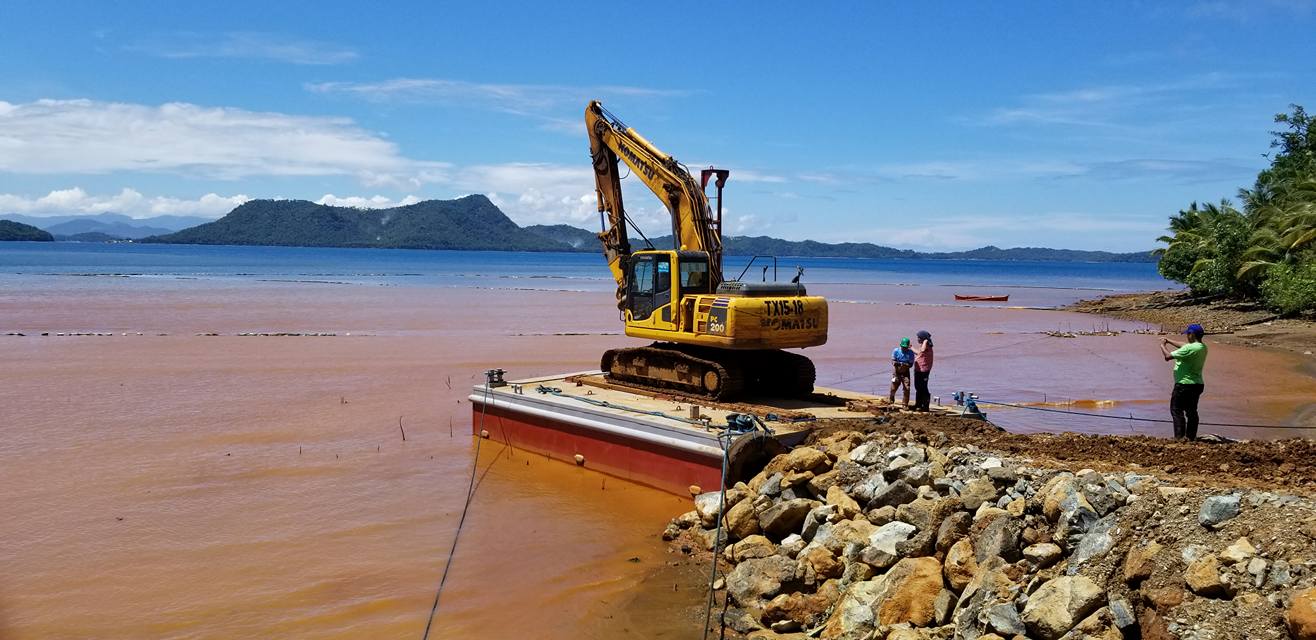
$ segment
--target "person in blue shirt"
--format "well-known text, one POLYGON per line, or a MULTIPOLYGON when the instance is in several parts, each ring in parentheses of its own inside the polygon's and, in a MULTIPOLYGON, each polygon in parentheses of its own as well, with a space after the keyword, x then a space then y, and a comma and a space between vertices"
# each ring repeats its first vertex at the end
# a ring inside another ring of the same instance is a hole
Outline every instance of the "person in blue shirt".
POLYGON ((897 389, 903 386, 903 403, 905 408, 909 408, 910 392, 910 371, 915 359, 915 353, 910 347, 910 339, 906 337, 900 340, 900 344, 892 352, 893 373, 889 395, 889 402, 894 404, 897 389))

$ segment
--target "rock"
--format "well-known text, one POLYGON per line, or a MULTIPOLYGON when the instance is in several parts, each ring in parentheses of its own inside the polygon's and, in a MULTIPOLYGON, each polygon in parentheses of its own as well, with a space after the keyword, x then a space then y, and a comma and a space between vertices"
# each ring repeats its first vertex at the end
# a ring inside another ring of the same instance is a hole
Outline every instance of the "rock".
POLYGON ((854 498, 861 504, 866 505, 872 501, 874 497, 884 490, 888 485, 887 481, 883 478, 881 472, 869 474, 852 485, 848 492, 854 498))
POLYGON ((839 508, 833 505, 821 505, 811 509, 805 518, 800 533, 805 540, 813 540, 819 528, 824 524, 840 520, 840 512, 839 508))
POLYGON ((1290 635, 1296 640, 1316 640, 1316 589, 1308 589, 1293 594, 1291 602, 1285 616, 1290 635))
POLYGON ((1113 515, 1096 522, 1080 540, 1070 557, 1066 572, 1070 575, 1076 575, 1085 562, 1102 557, 1112 549, 1114 545, 1115 516, 1113 515))
POLYGON ((875 547, 868 546, 860 549, 857 559, 862 563, 871 567, 877 571, 883 571, 894 565, 898 560, 900 556, 875 547))
POLYGON ((944 565, 944 576, 951 589, 957 593, 961 593, 978 572, 978 563, 975 556, 971 538, 965 537, 953 545, 947 552, 944 565))
POLYGON ((1265 577, 1268 564, 1265 559, 1253 557, 1248 563, 1246 569, 1249 574, 1254 578, 1253 583, 1255 587, 1260 588, 1265 582, 1265 577))
POLYGON ((784 495, 789 490, 796 492, 798 497, 806 497, 797 493, 804 491, 807 493, 807 483, 813 479, 816 475, 811 471, 792 471, 785 473, 780 484, 784 495))
POLYGON ((797 559, 798 564, 797 573, 807 585, 819 584, 829 578, 837 578, 841 577, 844 567, 831 552, 822 546, 810 545, 800 552, 797 559))
POLYGON ((695 510, 699 515, 702 525, 706 528, 715 526, 717 519, 721 512, 721 491, 702 493, 694 498, 695 510))
POLYGON ((1063 553, 1060 547, 1052 543, 1041 543, 1028 546, 1022 551, 1023 557, 1039 569, 1045 568, 1053 564, 1060 559, 1063 553))
POLYGON ((1185 580, 1190 590, 1197 594, 1205 597, 1218 598, 1232 597, 1235 593, 1232 585, 1221 577, 1219 564, 1215 555, 1204 555, 1189 564, 1184 574, 1185 580))
POLYGON ((779 552, 790 557, 796 557, 799 552, 806 546, 806 543, 799 534, 791 534, 783 539, 778 547, 779 552))
POLYGON ((1123 640, 1123 635, 1115 625, 1110 609, 1103 607, 1084 619, 1062 638, 1066 640, 1123 640))
POLYGON ((952 618, 957 602, 957 597, 955 593, 947 589, 943 589, 938 595, 933 604, 934 612, 934 621, 936 625, 941 626, 947 624, 952 618))
POLYGON ((870 523, 880 526, 896 519, 897 509, 893 506, 888 505, 867 512, 866 517, 870 523))
POLYGON ((928 465, 924 464, 911 466, 902 471, 899 478, 914 487, 930 487, 932 480, 932 476, 928 465))
MULTIPOLYGON (((784 474, 779 471, 768 476, 759 484, 757 490, 759 495, 770 496, 779 496, 782 490, 782 482, 784 478, 784 474)), ((750 487, 755 486, 752 480, 750 487)))
POLYGON ((899 506, 912 501, 917 498, 917 491, 907 483, 902 480, 898 480, 883 487, 875 493, 867 508, 872 509, 884 506, 899 506))
POLYGON ((977 562, 982 563, 992 556, 998 556, 1009 562, 1014 562, 1020 559, 1019 539, 1021 532, 1021 527, 1018 521, 1009 517, 997 517, 988 524, 975 538, 973 545, 977 562))
POLYGON ((915 464, 922 464, 928 460, 928 456, 926 450, 921 445, 908 445, 897 448, 888 454, 888 458, 902 457, 906 458, 915 464))
POLYGON ((759 533, 761 528, 751 500, 742 500, 731 507, 727 512, 724 524, 733 539, 743 539, 759 533))
POLYGON ((1116 628, 1120 630, 1123 635, 1130 635, 1137 625, 1137 620, 1135 616, 1133 607, 1126 600, 1117 598, 1109 601, 1108 605, 1111 615, 1112 620, 1116 628))
POLYGON ((1036 497, 1041 503, 1041 510, 1044 516, 1051 522, 1057 521, 1061 512, 1061 503, 1066 497, 1079 493, 1072 473, 1060 473, 1048 480, 1037 493, 1036 497))
POLYGON ((884 591, 884 585, 879 581, 862 581, 851 583, 835 606, 820 635, 825 640, 858 639, 874 629, 876 620, 873 604, 884 591))
POLYGON ((694 526, 701 524, 701 518, 697 511, 692 510, 688 512, 684 513, 677 517, 674 521, 681 529, 688 529, 694 526))
POLYGON ((1164 548, 1159 543, 1153 541, 1130 549, 1125 559, 1123 573, 1124 580, 1127 584, 1135 585, 1150 577, 1155 566, 1154 561, 1156 555, 1164 548))
POLYGON ((764 608, 762 620, 770 625, 781 622, 790 621, 805 627, 810 627, 820 622, 830 603, 824 595, 818 594, 809 595, 798 593, 780 594, 771 600, 764 608))
POLYGON ((1183 587, 1178 585, 1173 584, 1164 587, 1154 588, 1144 588, 1142 592, 1149 602, 1151 602, 1156 609, 1163 612, 1168 611, 1182 604, 1185 598, 1185 591, 1183 587))
POLYGON ((821 496, 825 495, 832 487, 840 485, 841 472, 836 469, 815 476, 808 481, 808 489, 815 495, 821 496))
POLYGON ((960 499, 964 508, 968 510, 976 510, 985 502, 994 502, 997 497, 997 488, 991 481, 979 478, 969 481, 960 495, 960 499))
POLYGON ((721 616, 728 627, 740 633, 745 634, 761 629, 761 626, 755 616, 742 609, 736 608, 730 608, 721 616))
POLYGON ((753 606, 758 600, 775 596, 781 588, 782 583, 797 579, 796 562, 779 554, 765 558, 751 559, 739 563, 726 577, 727 593, 737 602, 745 606, 753 606))
POLYGON ((843 520, 833 525, 825 525, 820 528, 819 535, 815 536, 814 541, 822 544, 835 554, 839 554, 848 543, 859 543, 864 546, 868 545, 870 536, 879 528, 866 520, 843 520), (822 534, 825 529, 826 534, 822 534))
POLYGON ((987 476, 998 485, 1003 486, 1008 486, 1012 485, 1017 481, 1018 477, 1016 470, 1011 467, 1002 466, 987 469, 987 476))
POLYGON ((936 598, 943 589, 942 566, 934 557, 904 558, 876 582, 883 586, 874 607, 877 624, 885 625, 908 623, 917 627, 929 626, 935 619, 934 605, 936 598))
POLYGON ((908 469, 914 466, 913 462, 902 456, 898 456, 890 461, 882 474, 888 479, 899 478, 908 469))
POLYGON ((1022 618, 1031 635, 1046 640, 1056 640, 1100 607, 1104 594, 1103 590, 1085 576, 1062 576, 1044 583, 1030 597, 1024 609, 1022 618))
POLYGON ((1024 635, 1027 630, 1014 604, 1009 602, 986 607, 985 616, 989 631, 995 632, 1005 636, 1024 635))
POLYGON ((1021 517, 1025 514, 1026 508, 1026 500, 1020 498, 1016 498, 1007 503, 1005 507, 1006 511, 1013 517, 1021 517))
POLYGON ((1071 547, 1076 546, 1091 527, 1098 522, 1098 515, 1087 502, 1086 498, 1082 494, 1075 491, 1067 494, 1058 502, 1058 512, 1053 540, 1067 544, 1071 547))
MULTIPOLYGON (((825 467, 829 466, 829 459, 824 452, 812 447, 796 447, 786 454, 779 470, 786 472, 801 472, 817 470, 821 471, 825 467)), ((782 460, 781 455, 773 461, 782 460)))
POLYGON ((1245 536, 1239 539, 1225 549, 1220 555, 1221 559, 1230 564, 1237 564, 1245 562, 1256 556, 1257 550, 1245 536))
POLYGON ((939 553, 944 553, 949 550, 951 546, 967 535, 972 523, 972 518, 967 512, 959 511, 950 515, 943 520, 937 532, 935 542, 935 550, 939 553))
POLYGON ((762 531, 770 538, 780 539, 799 530, 810 510, 815 506, 816 502, 805 499, 782 500, 759 514, 758 519, 762 531))
POLYGON ((838 508, 842 519, 852 519, 860 513, 860 505, 852 498, 839 486, 833 485, 826 492, 826 504, 834 506, 838 508))
POLYGON ((848 455, 848 459, 854 463, 871 466, 885 461, 886 457, 881 447, 875 443, 864 443, 852 449, 848 455))
POLYGON ((1290 566, 1288 562, 1283 560, 1276 560, 1272 566, 1267 584, 1273 588, 1281 588, 1286 587, 1293 581, 1290 572, 1290 566))
POLYGON ((749 559, 765 558, 774 555, 778 552, 778 547, 765 537, 760 535, 750 535, 729 546, 725 552, 733 562, 739 563, 749 559))
POLYGON ((917 528, 913 525, 899 521, 894 521, 876 528, 868 537, 868 544, 892 553, 896 552, 895 548, 898 543, 907 539, 917 528))
POLYGON ((1216 528, 1225 522, 1237 516, 1240 511, 1240 497, 1236 495, 1222 495, 1220 496, 1212 496, 1205 499, 1200 510, 1198 520, 1201 525, 1210 529, 1216 528))
POLYGON ((681 533, 681 529, 674 520, 667 525, 662 534, 662 539, 665 541, 671 541, 676 539, 681 533))
POLYGON ((729 539, 729 532, 726 530, 709 529, 707 530, 702 530, 694 534, 694 537, 699 540, 704 548, 711 551, 715 548, 725 547, 729 539))

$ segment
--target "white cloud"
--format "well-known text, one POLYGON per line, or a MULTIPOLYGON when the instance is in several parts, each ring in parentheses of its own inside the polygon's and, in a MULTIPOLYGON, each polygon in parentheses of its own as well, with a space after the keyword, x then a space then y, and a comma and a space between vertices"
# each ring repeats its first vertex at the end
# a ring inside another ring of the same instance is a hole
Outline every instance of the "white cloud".
POLYGON ((380 195, 376 195, 371 197, 355 196, 340 197, 333 194, 326 194, 314 202, 324 205, 368 209, 388 208, 416 204, 422 200, 416 196, 409 195, 397 200, 380 195))
POLYGON ((147 197, 132 188, 124 188, 118 194, 102 195, 89 194, 81 188, 73 187, 68 189, 54 190, 43 196, 29 197, 13 194, 0 194, 0 212, 28 214, 33 216, 79 214, 118 213, 134 217, 148 217, 167 214, 218 217, 227 213, 235 207, 252 199, 248 196, 241 194, 226 196, 210 193, 191 200, 163 196, 147 197))
POLYGON ((129 49, 161 57, 182 59, 191 58, 263 59, 303 65, 330 65, 351 62, 360 57, 356 51, 333 44, 302 39, 284 34, 261 32, 229 32, 220 34, 181 33, 133 45, 129 49))
POLYGON ((539 129, 573 135, 583 134, 583 118, 576 115, 582 112, 587 101, 600 96, 655 99, 688 95, 686 91, 615 85, 593 86, 577 86, 542 84, 484 83, 442 78, 408 78, 404 77, 372 82, 353 82, 335 81, 304 84, 305 89, 314 93, 344 95, 375 102, 437 104, 484 109, 526 117, 539 121, 539 129))
POLYGON ((306 116, 169 102, 159 106, 79 100, 40 100, 28 103, 14 104, 0 101, 0 171, 34 174, 95 174, 122 171, 175 173, 225 179, 272 175, 287 176, 353 175, 367 181, 386 176, 396 182, 425 182, 425 175, 442 170, 446 165, 403 158, 394 143, 361 128, 347 118, 306 116))

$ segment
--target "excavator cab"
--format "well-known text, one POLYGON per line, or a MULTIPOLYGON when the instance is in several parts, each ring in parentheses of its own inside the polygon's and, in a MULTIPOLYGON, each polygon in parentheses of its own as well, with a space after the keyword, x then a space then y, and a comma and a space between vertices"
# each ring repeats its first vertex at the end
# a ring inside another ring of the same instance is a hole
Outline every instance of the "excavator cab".
POLYGON ((629 257, 628 273, 630 286, 627 297, 630 321, 643 322, 656 329, 665 330, 678 330, 674 322, 674 306, 679 306, 684 296, 712 293, 709 256, 706 252, 692 251, 637 251, 629 257))

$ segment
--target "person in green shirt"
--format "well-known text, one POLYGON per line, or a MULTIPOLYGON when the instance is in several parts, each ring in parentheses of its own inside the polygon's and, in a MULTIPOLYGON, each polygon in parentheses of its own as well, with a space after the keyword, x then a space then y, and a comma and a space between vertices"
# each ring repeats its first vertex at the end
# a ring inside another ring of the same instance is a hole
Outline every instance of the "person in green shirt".
POLYGON ((1195 440, 1199 423, 1198 402, 1204 389, 1203 369, 1208 353, 1207 347, 1202 341, 1204 330, 1200 324, 1190 324, 1183 332, 1187 337, 1187 343, 1178 343, 1167 338, 1162 341, 1161 348, 1165 361, 1174 361, 1173 373, 1175 382, 1171 397, 1170 405, 1175 440, 1195 440))

